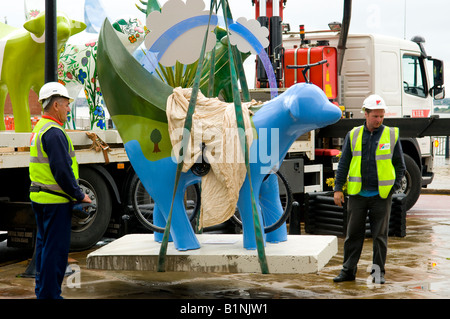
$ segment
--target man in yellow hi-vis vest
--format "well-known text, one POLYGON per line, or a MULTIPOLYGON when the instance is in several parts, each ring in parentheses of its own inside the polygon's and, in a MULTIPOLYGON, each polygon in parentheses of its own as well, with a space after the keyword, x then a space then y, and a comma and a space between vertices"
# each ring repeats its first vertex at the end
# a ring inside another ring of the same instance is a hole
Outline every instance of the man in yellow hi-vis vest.
POLYGON ((30 189, 30 197, 35 215, 38 229, 35 252, 36 267, 35 292, 38 299, 61 299, 61 286, 67 265, 71 233, 72 206, 74 201, 90 203, 91 199, 83 193, 77 183, 78 175, 78 167, 72 142, 62 126, 67 119, 67 115, 70 111, 69 103, 74 100, 69 97, 66 87, 57 82, 48 82, 41 89, 39 95, 39 102, 43 104, 44 112, 42 118, 36 125, 32 133, 30 141, 30 164, 29 168, 31 184, 30 189))
POLYGON ((334 278, 334 282, 350 281, 354 280, 365 237, 366 219, 368 215, 373 241, 373 255, 372 276, 375 283, 385 283, 385 267, 390 216, 393 192, 400 187, 401 181, 405 171, 405 167, 401 145, 399 141, 399 129, 394 127, 388 127, 382 124, 387 107, 384 100, 378 95, 371 95, 365 99, 362 109, 366 120, 364 125, 352 129, 347 135, 345 139, 336 175, 334 194, 335 205, 341 206, 344 202, 343 186, 349 177, 347 190, 349 197, 347 208, 347 232, 344 247, 344 258, 343 267, 339 275, 334 278))

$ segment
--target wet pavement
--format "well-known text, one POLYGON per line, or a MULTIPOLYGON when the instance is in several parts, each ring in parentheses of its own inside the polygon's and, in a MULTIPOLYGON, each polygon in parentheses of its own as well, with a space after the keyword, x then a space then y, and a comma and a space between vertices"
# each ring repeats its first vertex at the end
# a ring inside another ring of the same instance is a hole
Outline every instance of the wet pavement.
MULTIPOLYGON (((221 299, 355 299, 450 299, 450 196, 446 195, 446 176, 441 172, 426 193, 422 194, 415 206, 408 212, 406 237, 390 237, 386 270, 386 285, 371 284, 368 269, 371 265, 372 253, 372 239, 366 240, 358 267, 357 278, 354 282, 335 283, 331 280, 340 272, 343 256, 343 239, 338 237, 338 252, 321 271, 314 274, 239 274, 168 272, 95 270, 86 268, 86 258, 89 252, 99 248, 95 247, 88 251, 71 253, 69 262, 74 270, 80 270, 65 278, 63 286, 63 297, 69 299, 221 299)), ((29 260, 18 261, 12 257, 10 262, 2 261, 0 265, 0 299, 34 299, 34 279, 16 277, 25 271, 29 260)), ((440 166, 442 171, 447 171, 450 166, 447 161, 443 161, 440 166)))

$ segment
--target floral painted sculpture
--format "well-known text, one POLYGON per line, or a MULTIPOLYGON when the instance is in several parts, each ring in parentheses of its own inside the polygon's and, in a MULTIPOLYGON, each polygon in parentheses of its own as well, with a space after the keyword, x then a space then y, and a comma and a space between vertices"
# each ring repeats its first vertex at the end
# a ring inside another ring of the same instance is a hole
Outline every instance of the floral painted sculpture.
MULTIPOLYGON (((0 116, 3 118, 5 100, 9 91, 15 120, 15 128, 16 132, 31 132, 31 126, 28 96, 31 88, 38 93, 44 82, 44 72, 45 32, 45 14, 42 12, 35 18, 24 23, 23 29, 16 28, 0 23, 0 116)), ((57 46, 59 50, 71 35, 77 34, 85 29, 85 24, 81 22, 70 19, 62 13, 58 13, 57 24, 57 46)), ((4 122, 0 120, 0 130, 5 130, 4 122)))
MULTIPOLYGON (((81 45, 73 44, 67 44, 63 47, 58 68, 58 75, 59 81, 67 87, 71 96, 77 96, 78 92, 83 89, 89 106, 90 122, 90 129, 97 127, 101 129, 105 129, 105 118, 104 103, 100 86, 98 82, 97 71, 97 52, 98 40, 96 39, 81 45)), ((130 18, 126 19, 119 19, 113 25, 122 43, 130 53, 134 52, 143 41, 147 31, 145 26, 136 18, 130 18)), ((72 108, 71 123, 72 128, 76 128, 74 111, 72 108)))

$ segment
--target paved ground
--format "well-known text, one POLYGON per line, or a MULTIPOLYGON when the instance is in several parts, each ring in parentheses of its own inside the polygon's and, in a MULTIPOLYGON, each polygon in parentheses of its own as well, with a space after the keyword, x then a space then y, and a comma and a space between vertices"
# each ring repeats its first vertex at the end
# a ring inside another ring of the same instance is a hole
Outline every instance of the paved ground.
MULTIPOLYGON (((63 294, 65 298, 112 299, 173 298, 177 299, 218 298, 312 298, 316 299, 351 298, 382 298, 407 299, 450 298, 450 196, 436 195, 423 195, 414 208, 410 210, 407 220, 407 236, 402 238, 390 237, 386 279, 386 285, 374 285, 367 281, 369 274, 367 270, 371 263, 371 240, 367 238, 360 262, 356 281, 339 284, 332 283, 332 279, 341 269, 343 240, 339 238, 339 251, 319 273, 302 275, 281 275, 200 273, 178 273, 168 272, 164 273, 129 271, 109 271, 86 269, 86 257, 89 251, 70 254, 70 263, 81 272, 67 278, 64 283, 63 294)), ((27 260, 0 267, 0 298, 34 298, 34 279, 15 277, 26 270, 27 260)))
POLYGON ((425 189, 423 189, 422 193, 433 193, 446 194, 450 194, 450 159, 446 159, 440 156, 435 156, 435 163, 434 170, 435 176, 432 183, 425 189))

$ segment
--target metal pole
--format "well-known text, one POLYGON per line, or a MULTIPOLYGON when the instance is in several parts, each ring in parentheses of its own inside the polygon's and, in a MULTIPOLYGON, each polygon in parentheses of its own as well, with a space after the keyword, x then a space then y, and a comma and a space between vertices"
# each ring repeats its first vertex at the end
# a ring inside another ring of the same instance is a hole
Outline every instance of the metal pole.
POLYGON ((56 6, 56 0, 46 0, 45 3, 45 83, 50 82, 58 81, 57 70, 57 43, 56 6))
POLYGON ((273 3, 272 6, 272 16, 280 16, 279 5, 279 0, 273 0, 272 3, 273 3))
MULTIPOLYGON (((45 83, 50 82, 58 81, 57 70, 57 38, 56 15, 56 0, 46 0, 45 3, 45 83)), ((36 259, 35 250, 34 250, 32 258, 27 268, 23 274, 19 275, 19 277, 28 277, 28 278, 36 276, 36 259)))
POLYGON ((259 4, 259 16, 263 16, 263 17, 267 16, 266 5, 266 0, 261 0, 259 4))
POLYGON ((445 157, 447 160, 450 156, 450 140, 449 136, 446 136, 445 139, 445 157))

